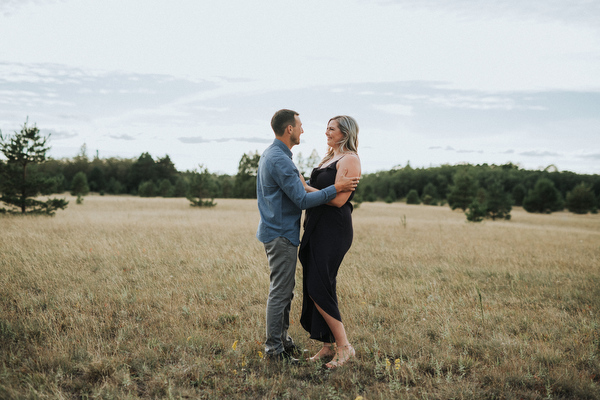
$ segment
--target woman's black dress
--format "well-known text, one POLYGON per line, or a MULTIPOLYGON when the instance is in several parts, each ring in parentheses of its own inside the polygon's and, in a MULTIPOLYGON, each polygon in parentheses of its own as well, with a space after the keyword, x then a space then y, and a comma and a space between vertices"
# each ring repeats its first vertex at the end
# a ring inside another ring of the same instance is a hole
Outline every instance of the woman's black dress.
MULTIPOLYGON (((331 343, 335 341, 331 331, 324 319, 314 305, 313 301, 317 304, 328 314, 341 322, 341 316, 339 311, 336 290, 336 279, 339 267, 353 240, 353 233, 351 213, 353 208, 351 202, 354 192, 342 207, 323 205, 307 210, 304 225, 304 232, 301 242, 299 253, 299 258, 303 268, 303 303, 301 317, 301 323, 304 329, 310 333, 310 338, 324 342, 331 343)), ((313 169, 310 180, 310 185, 318 189, 322 189, 335 183, 337 161, 322 169, 313 169)))

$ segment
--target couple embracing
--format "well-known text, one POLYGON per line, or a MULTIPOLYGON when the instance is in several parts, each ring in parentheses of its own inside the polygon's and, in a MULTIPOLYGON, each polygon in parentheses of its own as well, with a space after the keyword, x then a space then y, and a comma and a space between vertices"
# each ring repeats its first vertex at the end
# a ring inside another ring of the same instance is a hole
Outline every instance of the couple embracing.
POLYGON ((351 200, 361 173, 360 161, 357 154, 358 137, 358 125, 352 117, 338 116, 329 120, 326 132, 328 152, 317 168, 313 169, 310 180, 306 183, 292 161, 292 147, 298 144, 303 131, 298 112, 284 109, 276 112, 272 118, 271 123, 276 139, 262 154, 259 162, 257 178, 257 195, 260 220, 256 237, 264 244, 270 271, 270 284, 266 310, 266 325, 265 358, 273 360, 286 360, 292 363, 299 362, 292 356, 300 351, 288 333, 290 308, 294 289, 297 258, 301 261, 303 269, 303 301, 301 317, 301 324, 310 334, 310 338, 323 342, 323 347, 307 361, 316 362, 331 360, 325 365, 329 369, 339 367, 355 356, 355 350, 348 341, 339 310, 336 291, 336 279, 339 267, 352 242, 353 235, 351 214, 352 208, 351 200), (306 211, 302 241, 299 240, 302 209, 306 211))

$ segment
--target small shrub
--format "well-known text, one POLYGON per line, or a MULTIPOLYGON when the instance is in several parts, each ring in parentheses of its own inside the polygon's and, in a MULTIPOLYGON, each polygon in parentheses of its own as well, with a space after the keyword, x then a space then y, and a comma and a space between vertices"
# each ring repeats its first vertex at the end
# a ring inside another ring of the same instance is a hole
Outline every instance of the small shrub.
POLYGON ((421 202, 418 195, 417 191, 415 189, 411 189, 408 194, 406 200, 406 204, 420 204, 421 202))
POLYGON ((578 214, 585 214, 591 211, 593 212, 595 208, 596 199, 591 187, 582 182, 578 185, 571 191, 567 193, 566 200, 566 206, 569 211, 578 214))
POLYGON ((468 221, 473 222, 481 222, 485 218, 486 214, 486 206, 481 204, 479 201, 475 200, 467 207, 467 209, 465 213, 468 221))
POLYGON ((158 188, 158 194, 163 197, 173 197, 174 191, 173 185, 171 183, 168 179, 164 179, 160 181, 158 188))
POLYGON ((138 193, 140 197, 155 197, 156 193, 156 185, 151 181, 145 181, 140 184, 138 188, 138 193))
POLYGON ((190 197, 186 198, 191 202, 190 206, 197 207, 213 207, 217 205, 218 204, 214 202, 214 199, 207 200, 203 200, 199 198, 195 198, 190 197))
POLYGON ((436 206, 437 204, 437 203, 434 198, 430 195, 428 194, 426 194, 422 196, 422 203, 425 205, 431 205, 436 206))

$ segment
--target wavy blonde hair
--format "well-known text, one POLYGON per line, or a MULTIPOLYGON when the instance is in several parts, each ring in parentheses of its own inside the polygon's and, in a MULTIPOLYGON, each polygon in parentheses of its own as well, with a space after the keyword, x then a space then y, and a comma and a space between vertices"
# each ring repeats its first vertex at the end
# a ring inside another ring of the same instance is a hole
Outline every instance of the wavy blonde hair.
MULTIPOLYGON (((342 115, 331 118, 328 123, 334 120, 338 123, 338 127, 344 136, 338 143, 339 147, 341 153, 357 153, 359 128, 355 119, 349 116, 342 115)), ((334 155, 334 151, 332 147, 330 147, 318 166, 320 167, 328 161, 332 159, 334 155)))

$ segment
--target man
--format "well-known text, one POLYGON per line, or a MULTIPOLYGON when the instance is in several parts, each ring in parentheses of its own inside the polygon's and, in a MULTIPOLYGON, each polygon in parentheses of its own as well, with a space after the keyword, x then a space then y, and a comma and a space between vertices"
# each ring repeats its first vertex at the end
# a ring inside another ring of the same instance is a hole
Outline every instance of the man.
POLYGON ((257 196, 260 219, 256 236, 264 245, 270 270, 270 285, 266 311, 266 332, 265 353, 267 359, 286 360, 294 363, 298 361, 291 356, 298 350, 288 333, 289 323, 289 315, 295 282, 295 274, 300 232, 300 222, 302 210, 327 203, 336 197, 338 192, 355 190, 359 177, 348 178, 345 171, 339 182, 319 191, 307 193, 299 173, 292 160, 291 148, 300 143, 300 137, 303 131, 298 112, 282 108, 273 115, 271 125, 275 135, 275 140, 263 153, 260 158, 257 177, 257 196))

